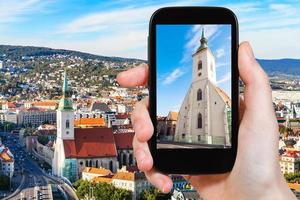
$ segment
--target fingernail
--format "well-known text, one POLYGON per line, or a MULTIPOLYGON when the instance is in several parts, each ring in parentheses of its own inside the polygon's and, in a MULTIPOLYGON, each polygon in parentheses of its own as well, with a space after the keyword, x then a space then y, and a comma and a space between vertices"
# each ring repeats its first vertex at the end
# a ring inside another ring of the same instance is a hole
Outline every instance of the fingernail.
POLYGON ((255 58, 254 55, 254 54, 251 46, 248 42, 246 50, 248 56, 253 59, 255 58))

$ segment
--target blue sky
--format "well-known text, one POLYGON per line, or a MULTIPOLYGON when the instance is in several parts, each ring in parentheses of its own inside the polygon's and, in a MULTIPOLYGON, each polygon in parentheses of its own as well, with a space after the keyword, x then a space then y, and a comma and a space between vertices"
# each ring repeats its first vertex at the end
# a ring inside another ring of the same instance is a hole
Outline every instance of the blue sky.
POLYGON ((0 44, 43 46, 76 50, 102 55, 141 58, 146 60, 147 50, 147 45, 148 23, 151 14, 157 9, 164 6, 178 6, 182 5, 197 6, 224 6, 233 10, 238 17, 240 25, 240 40, 247 40, 251 42, 258 58, 300 58, 300 47, 297 43, 300 33, 300 4, 299 0, 273 1, 274 0, 258 1, 236 1, 214 0, 176 0, 150 1, 142 0, 138 1, 130 0, 114 0, 112 1, 98 0, 7 0, 0 0, 0 44))
POLYGON ((215 57, 216 65, 217 85, 226 91, 229 96, 231 95, 230 85, 231 71, 231 26, 229 25, 158 25, 156 30, 157 40, 157 90, 157 96, 158 100, 157 105, 157 111, 159 116, 166 116, 169 111, 179 111, 182 102, 190 86, 192 77, 192 55, 200 45, 200 40, 203 27, 205 31, 205 36, 208 40, 208 45, 215 57))

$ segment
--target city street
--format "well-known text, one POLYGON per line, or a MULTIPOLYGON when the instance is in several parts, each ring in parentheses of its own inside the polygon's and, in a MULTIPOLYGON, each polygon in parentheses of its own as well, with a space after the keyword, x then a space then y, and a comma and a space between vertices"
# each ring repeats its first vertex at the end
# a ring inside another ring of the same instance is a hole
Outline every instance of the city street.
POLYGON ((67 185, 62 181, 57 178, 45 174, 35 161, 33 161, 29 154, 25 151, 24 147, 21 147, 18 143, 18 136, 13 136, 7 133, 7 140, 3 143, 11 150, 15 157, 15 164, 20 172, 15 176, 19 176, 19 179, 21 179, 21 173, 22 171, 25 177, 23 182, 21 181, 19 182, 20 188, 16 189, 19 186, 15 185, 13 195, 3 199, 10 199, 14 200, 27 199, 25 200, 34 199, 45 199, 49 200, 52 199, 51 184, 60 185, 63 189, 66 194, 67 198, 71 200, 75 200, 78 199, 71 187, 67 185))

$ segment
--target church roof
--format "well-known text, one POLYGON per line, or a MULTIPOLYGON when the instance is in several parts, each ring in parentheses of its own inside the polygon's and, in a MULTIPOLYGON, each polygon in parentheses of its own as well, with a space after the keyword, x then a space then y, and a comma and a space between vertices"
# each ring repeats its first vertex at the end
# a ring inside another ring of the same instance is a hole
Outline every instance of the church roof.
POLYGON ((231 107, 231 100, 229 96, 225 93, 225 91, 220 88, 215 86, 214 88, 215 88, 217 92, 225 103, 230 107, 231 107))
POLYGON ((75 128, 74 131, 75 131, 74 136, 75 140, 64 140, 64 149, 66 158, 92 158, 109 157, 113 157, 117 156, 117 152, 112 130, 111 128, 75 128))
POLYGON ((116 145, 118 149, 131 149, 133 148, 132 143, 134 135, 134 133, 130 132, 128 133, 120 133, 114 134, 114 137, 116 145))

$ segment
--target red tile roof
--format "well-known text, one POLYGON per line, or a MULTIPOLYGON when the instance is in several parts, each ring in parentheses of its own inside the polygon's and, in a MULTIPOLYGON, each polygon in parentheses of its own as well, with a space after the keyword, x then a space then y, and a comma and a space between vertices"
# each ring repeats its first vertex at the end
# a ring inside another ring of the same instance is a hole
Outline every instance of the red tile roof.
POLYGON ((130 115, 125 113, 123 114, 118 114, 115 116, 117 120, 118 119, 125 119, 130 118, 130 115))
POLYGON ((104 118, 81 118, 76 120, 75 119, 74 124, 76 126, 105 126, 105 123, 104 118))
POLYGON ((114 134, 114 138, 116 143, 117 148, 120 149, 131 149, 133 148, 132 143, 134 135, 134 133, 130 132, 126 133, 120 133, 114 134))
POLYGON ((84 158, 91 157, 89 158, 109 157, 113 157, 117 156, 117 152, 113 135, 111 128, 75 128, 75 140, 64 140, 64 144, 65 156, 67 158, 84 158))

